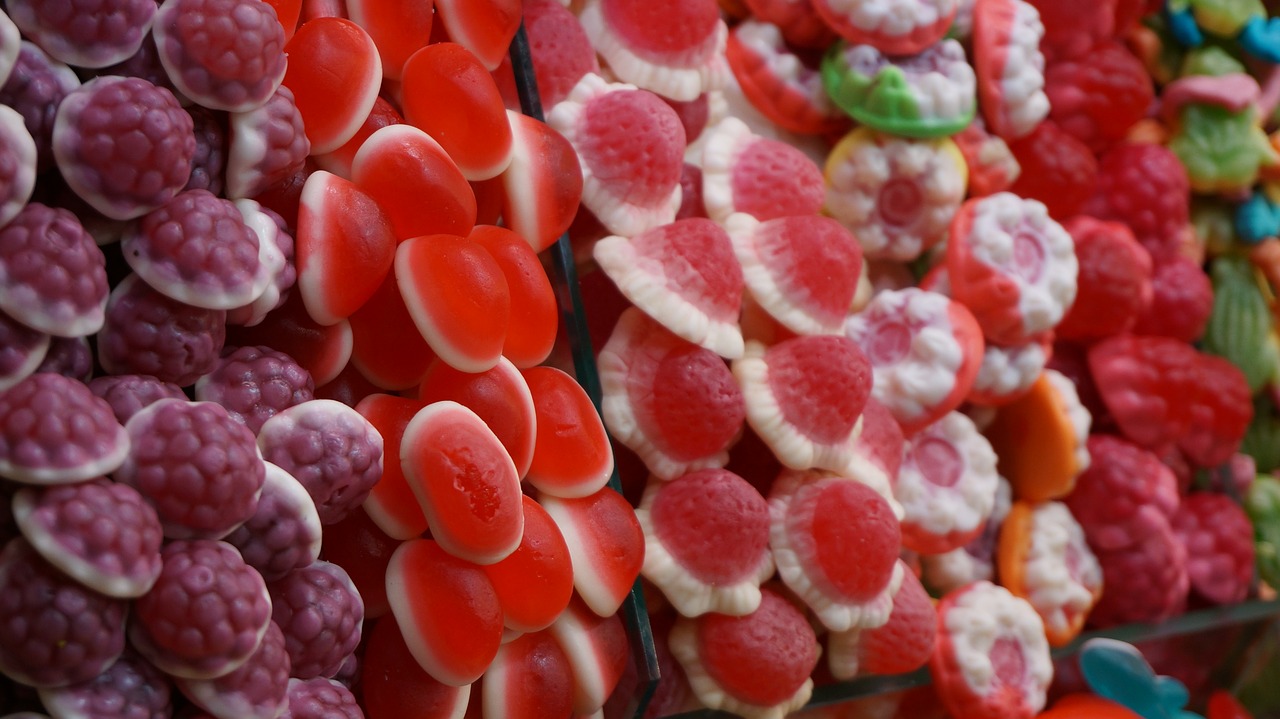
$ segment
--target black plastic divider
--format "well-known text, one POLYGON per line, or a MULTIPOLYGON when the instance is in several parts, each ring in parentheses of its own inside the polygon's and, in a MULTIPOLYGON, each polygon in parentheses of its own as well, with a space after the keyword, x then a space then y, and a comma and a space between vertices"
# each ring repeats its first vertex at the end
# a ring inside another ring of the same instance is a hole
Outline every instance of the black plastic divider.
MULTIPOLYGON (((561 325, 566 334, 576 377, 600 413, 602 391, 593 352, 571 244, 567 232, 549 249, 551 278, 560 312, 561 325)), ((658 684, 659 670, 652 632, 640 584, 638 579, 620 610, 626 629, 638 683, 624 716, 642 717, 658 684)), ((536 83, 527 33, 522 23, 511 43, 510 57, 522 113, 542 122, 545 118, 536 83)), ((609 485, 621 493, 621 484, 615 467, 609 485)))

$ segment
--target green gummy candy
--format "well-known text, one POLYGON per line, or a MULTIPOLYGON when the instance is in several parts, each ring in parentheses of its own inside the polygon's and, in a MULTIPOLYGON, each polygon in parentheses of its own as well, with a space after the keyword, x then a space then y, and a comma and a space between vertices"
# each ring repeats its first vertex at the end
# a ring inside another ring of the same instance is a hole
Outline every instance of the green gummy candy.
POLYGON ((842 59, 846 43, 840 42, 833 45, 824 55, 820 70, 825 90, 835 104, 860 123, 878 131, 901 136, 922 139, 950 136, 961 131, 972 122, 976 114, 976 108, 956 118, 932 118, 922 117, 917 96, 902 69, 887 64, 873 76, 851 71, 842 59))
POLYGON ((1244 501, 1244 508, 1254 527, 1256 550, 1256 564, 1260 577, 1273 587, 1280 587, 1280 480, 1268 475, 1259 475, 1251 485, 1244 501))
POLYGON ((1261 0, 1194 0, 1191 4, 1193 14, 1197 24, 1206 32, 1223 37, 1235 37, 1252 17, 1266 17, 1266 9, 1261 0))
POLYGON ((1275 161, 1276 157, 1265 134, 1256 122, 1255 112, 1252 108, 1236 113, 1222 107, 1206 104, 1189 104, 1180 110, 1180 131, 1169 141, 1169 149, 1175 153, 1186 168, 1193 189, 1208 193, 1246 188, 1256 181, 1260 167, 1275 161))
POLYGON ((1214 302, 1203 340, 1204 351, 1226 358, 1242 370, 1252 393, 1256 392, 1272 378, 1280 361, 1276 348, 1270 337, 1272 318, 1270 309, 1253 278, 1251 266, 1242 258, 1220 258, 1214 262, 1211 274, 1214 291, 1214 302))
POLYGON ((1221 76, 1248 72, 1245 65, 1224 48, 1214 44, 1208 44, 1203 47, 1189 51, 1183 60, 1181 72, 1183 76, 1199 75, 1212 76, 1221 76))

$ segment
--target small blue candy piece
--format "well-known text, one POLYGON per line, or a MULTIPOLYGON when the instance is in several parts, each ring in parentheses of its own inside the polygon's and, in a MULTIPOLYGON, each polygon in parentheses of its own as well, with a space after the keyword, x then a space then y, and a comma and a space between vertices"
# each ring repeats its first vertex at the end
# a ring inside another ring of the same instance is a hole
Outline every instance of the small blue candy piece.
POLYGON ((1178 0, 1167 0, 1165 7, 1165 15, 1167 19, 1168 27, 1175 40, 1181 45, 1188 48, 1200 47, 1204 42, 1204 35, 1194 19, 1188 2, 1178 2, 1178 0))
POLYGON ((1246 52, 1262 60, 1272 63, 1280 63, 1280 18, 1268 18, 1261 16, 1253 16, 1247 22, 1239 34, 1237 39, 1241 48, 1246 52))
POLYGON ((1246 244, 1256 244, 1266 238, 1280 235, 1280 207, 1274 204, 1261 192, 1254 192, 1249 199, 1237 207, 1234 214, 1234 223, 1237 236, 1246 244))

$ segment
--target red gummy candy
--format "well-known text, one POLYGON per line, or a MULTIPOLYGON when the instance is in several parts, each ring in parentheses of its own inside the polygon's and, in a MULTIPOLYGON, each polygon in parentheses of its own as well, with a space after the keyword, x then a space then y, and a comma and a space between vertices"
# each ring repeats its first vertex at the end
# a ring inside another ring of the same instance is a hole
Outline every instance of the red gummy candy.
POLYGON ((388 273, 386 278, 368 301, 350 317, 351 339, 351 362, 364 377, 381 389, 397 391, 410 388, 419 382, 436 356, 420 333, 404 331, 413 323, 394 273, 388 273))
POLYGON ((1039 11, 1046 32, 1041 42, 1041 50, 1048 65, 1052 66, 1055 62, 1080 57, 1090 52, 1104 39, 1112 35, 1115 24, 1117 0, 1100 0, 1084 4, 1071 3, 1060 0, 1025 0, 1039 11))
POLYGON ((363 505, 371 520, 390 537, 400 540, 408 540, 422 535, 428 528, 427 521, 405 476, 401 460, 401 443, 406 427, 416 414, 427 404, 423 401, 376 393, 362 399, 355 408, 383 437, 385 459, 381 477, 371 490, 363 505))
POLYGON ((1136 241, 1128 227, 1120 223, 1099 221, 1086 216, 1076 216, 1063 225, 1075 242, 1076 256, 1079 263, 1076 300, 1055 329, 1056 336, 1062 339, 1084 341, 1097 340, 1130 330, 1151 304, 1152 295, 1150 254, 1136 241))
POLYGON ((354 157, 365 141, 375 132, 389 125, 400 124, 404 121, 398 110, 380 95, 375 101, 369 114, 354 135, 340 147, 328 153, 314 155, 313 159, 318 167, 343 177, 351 177, 354 157))
POLYGON ((588 716, 599 710, 617 686, 627 663, 627 634, 620 617, 615 614, 603 618, 595 614, 576 596, 566 610, 552 626, 551 631, 569 660, 574 679, 573 706, 576 716, 588 716))
POLYGON ((387 215, 397 241, 401 242, 417 236, 444 233, 465 236, 475 224, 477 208, 475 195, 459 167, 438 142, 422 130, 408 124, 394 124, 375 131, 363 144, 352 160, 351 179, 374 199, 387 215))
POLYGON ((447 400, 459 403, 477 414, 500 441, 511 457, 519 477, 523 478, 528 471, 534 454, 536 421, 534 401, 527 383, 519 371, 510 361, 502 357, 496 366, 482 373, 464 373, 440 361, 434 362, 423 376, 418 391, 418 398, 425 404, 447 400))
POLYGON ((349 322, 345 320, 327 326, 319 324, 309 316, 301 292, 292 292, 284 304, 268 313, 262 322, 251 327, 231 326, 227 328, 227 346, 268 346, 290 356, 309 373, 317 387, 332 381, 346 366, 352 354, 352 330, 349 322))
POLYGON ((1090 547, 1099 552, 1123 550, 1140 542, 1146 537, 1153 534, 1172 517, 1178 505, 1178 484, 1173 472, 1155 455, 1121 438, 1108 435, 1092 435, 1086 444, 1091 458, 1090 466, 1077 479, 1075 488, 1064 501, 1084 530, 1090 547))
POLYGON ((483 568, 493 585, 505 615, 505 626, 509 629, 522 632, 540 631, 550 626, 568 606, 573 594, 574 573, 569 550, 563 535, 549 514, 529 496, 522 497, 525 521, 523 536, 517 549, 504 560, 483 568))
POLYGON ((1090 349, 1088 357, 1089 366, 1103 400, 1125 436, 1139 445, 1159 451, 1185 436, 1191 424, 1191 398, 1196 391, 1198 358, 1196 352, 1190 345, 1170 338, 1121 335, 1104 340, 1090 349))
POLYGON ((386 587, 386 570, 391 557, 400 543, 388 536, 374 523, 363 509, 357 508, 339 522, 324 526, 321 558, 343 568, 356 586, 364 603, 366 618, 373 619, 387 614, 390 610, 386 587))
POLYGON ((1016 195, 1043 202, 1054 219, 1065 219, 1079 212, 1094 190, 1098 169, 1098 165, 1090 148, 1049 119, 1038 125, 1029 135, 1012 143, 1010 147, 1022 170, 1010 189, 1016 195))
POLYGON ((577 154, 568 140, 541 121, 509 111, 513 141, 513 153, 510 164, 500 177, 502 190, 501 211, 505 224, 521 236, 536 251, 541 252, 555 242, 570 227, 582 196, 583 178, 577 154))
POLYGON ((1172 521, 1173 531, 1187 551, 1187 568, 1193 592, 1214 604, 1234 604, 1242 601, 1247 597, 1253 577, 1255 556, 1253 526, 1241 506, 1225 495, 1213 493, 1194 493, 1184 498, 1172 521))
POLYGON ((1156 522, 1138 543, 1117 551, 1102 551, 1096 553, 1103 570, 1103 584, 1106 589, 1090 613, 1088 625, 1101 628, 1136 622, 1160 622, 1183 611, 1189 586, 1186 550, 1166 522, 1156 522))
POLYGON ((1253 408, 1250 391, 1246 378, 1237 366, 1223 358, 1201 353, 1198 358, 1195 389, 1191 401, 1190 427, 1186 435, 1180 439, 1178 446, 1184 456, 1195 465, 1212 468, 1230 461, 1239 448, 1245 433, 1253 417, 1253 408))
POLYGON ((613 471, 613 457, 603 423, 590 398, 572 376, 554 367, 535 367, 521 371, 532 395, 536 414, 537 433, 533 457, 527 476, 528 481, 542 492, 560 497, 581 498, 593 495, 607 483, 613 471))
POLYGON ((1130 128, 1146 116, 1154 97, 1152 81, 1142 62, 1119 42, 1111 41, 1098 46, 1081 58, 1054 64, 1047 69, 1045 91, 1051 102, 1050 118, 1064 130, 1098 152, 1123 139, 1130 128))
POLYGON ((485 716, 513 719, 534 719, 569 716, 572 712, 574 680, 570 662, 550 631, 524 635, 502 646, 492 666, 486 671, 480 691, 485 716))
POLYGON ((615 614, 639 575, 643 563, 645 542, 642 529, 631 506, 617 491, 607 487, 588 497, 577 499, 565 499, 545 496, 541 503, 560 529, 569 548, 574 574, 574 584, 578 594, 596 615, 607 616, 615 614))
MULTIPOLYGON (((407 122, 423 130, 439 142, 468 180, 483 180, 496 176, 506 169, 512 154, 512 135, 504 103, 493 78, 477 56, 459 43, 439 43, 419 49, 405 64, 402 77, 403 113, 407 122)), ((443 9, 443 3, 438 3, 438 9, 443 9)))
POLYGON ((511 316, 510 325, 502 349, 503 355, 519 368, 539 365, 550 355, 556 340, 559 324, 559 316, 554 291, 546 272, 530 244, 517 233, 504 227, 478 226, 471 231, 469 238, 482 246, 496 261, 503 273, 511 296, 511 316))
POLYGON ((1139 317, 1133 329, 1136 334, 1163 336, 1190 343, 1199 339, 1205 330, 1212 310, 1214 297, 1213 288, 1208 276, 1196 261, 1181 255, 1175 255, 1156 263, 1152 276, 1153 297, 1147 311, 1139 317))
POLYGON ((283 83, 293 91, 295 103, 302 116, 313 154, 326 153, 339 148, 355 134, 372 109, 383 79, 382 67, 374 41, 365 30, 355 23, 343 18, 325 17, 303 23, 285 47, 289 60, 283 83))
POLYGON ((596 53, 576 16, 558 0, 525 0, 523 7, 524 22, 530 45, 530 53, 537 80, 540 98, 545 109, 549 109, 566 97, 582 76, 588 73, 598 73, 600 69, 596 53))
POLYGON ((1116 146, 1105 154, 1098 165, 1097 179, 1092 195, 1081 209, 1082 213, 1104 220, 1115 220, 1127 223, 1137 239, 1149 250, 1157 267, 1177 254, 1189 221, 1190 186, 1186 170, 1176 155, 1164 145, 1124 143, 1116 146))
POLYGON ((470 694, 470 687, 453 687, 440 683, 419 666, 410 650, 394 617, 385 617, 374 625, 364 652, 364 661, 361 673, 365 713, 369 719, 431 719, 439 717, 456 717, 465 705, 470 694))
POLYGON ((358 24, 369 34, 378 50, 384 77, 391 80, 400 80, 404 64, 413 53, 428 43, 433 25, 433 0, 346 0, 346 7, 351 20, 358 24))
POLYGON ((436 10, 450 39, 464 47, 476 56, 488 71, 494 70, 506 55, 508 47, 521 22, 521 0, 435 0, 436 10))

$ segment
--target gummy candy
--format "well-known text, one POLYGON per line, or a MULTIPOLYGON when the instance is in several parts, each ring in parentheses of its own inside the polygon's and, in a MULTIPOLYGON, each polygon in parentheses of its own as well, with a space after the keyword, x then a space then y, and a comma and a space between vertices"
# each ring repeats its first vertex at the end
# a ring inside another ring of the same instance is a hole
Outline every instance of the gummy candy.
POLYGON ((916 2, 896 4, 879 3, 872 0, 812 0, 813 8, 830 27, 851 43, 866 43, 887 54, 910 55, 921 52, 944 36, 959 6, 958 0, 920 0, 916 2))
POLYGON ((641 527, 630 504, 619 493, 607 486, 589 496, 571 499, 543 496, 541 503, 563 534, 571 557, 576 591, 592 612, 603 617, 615 614, 640 574, 644 559, 645 538, 641 527))
POLYGON ((337 150, 355 134, 371 111, 383 78, 383 70, 376 46, 367 32, 354 22, 343 18, 319 18, 302 24, 284 48, 289 60, 282 84, 291 91, 313 153, 319 154, 337 150))
POLYGON ((504 627, 519 632, 538 632, 552 625, 569 604, 573 594, 574 573, 569 550, 562 533, 545 509, 527 495, 522 500, 524 524, 520 546, 506 558, 483 568, 493 585, 504 613, 504 627))
POLYGON ((728 31, 713 0, 588 0, 579 15, 584 31, 609 68, 621 81, 678 101, 690 101, 705 92, 716 88, 719 75, 725 71, 723 55, 728 31))

